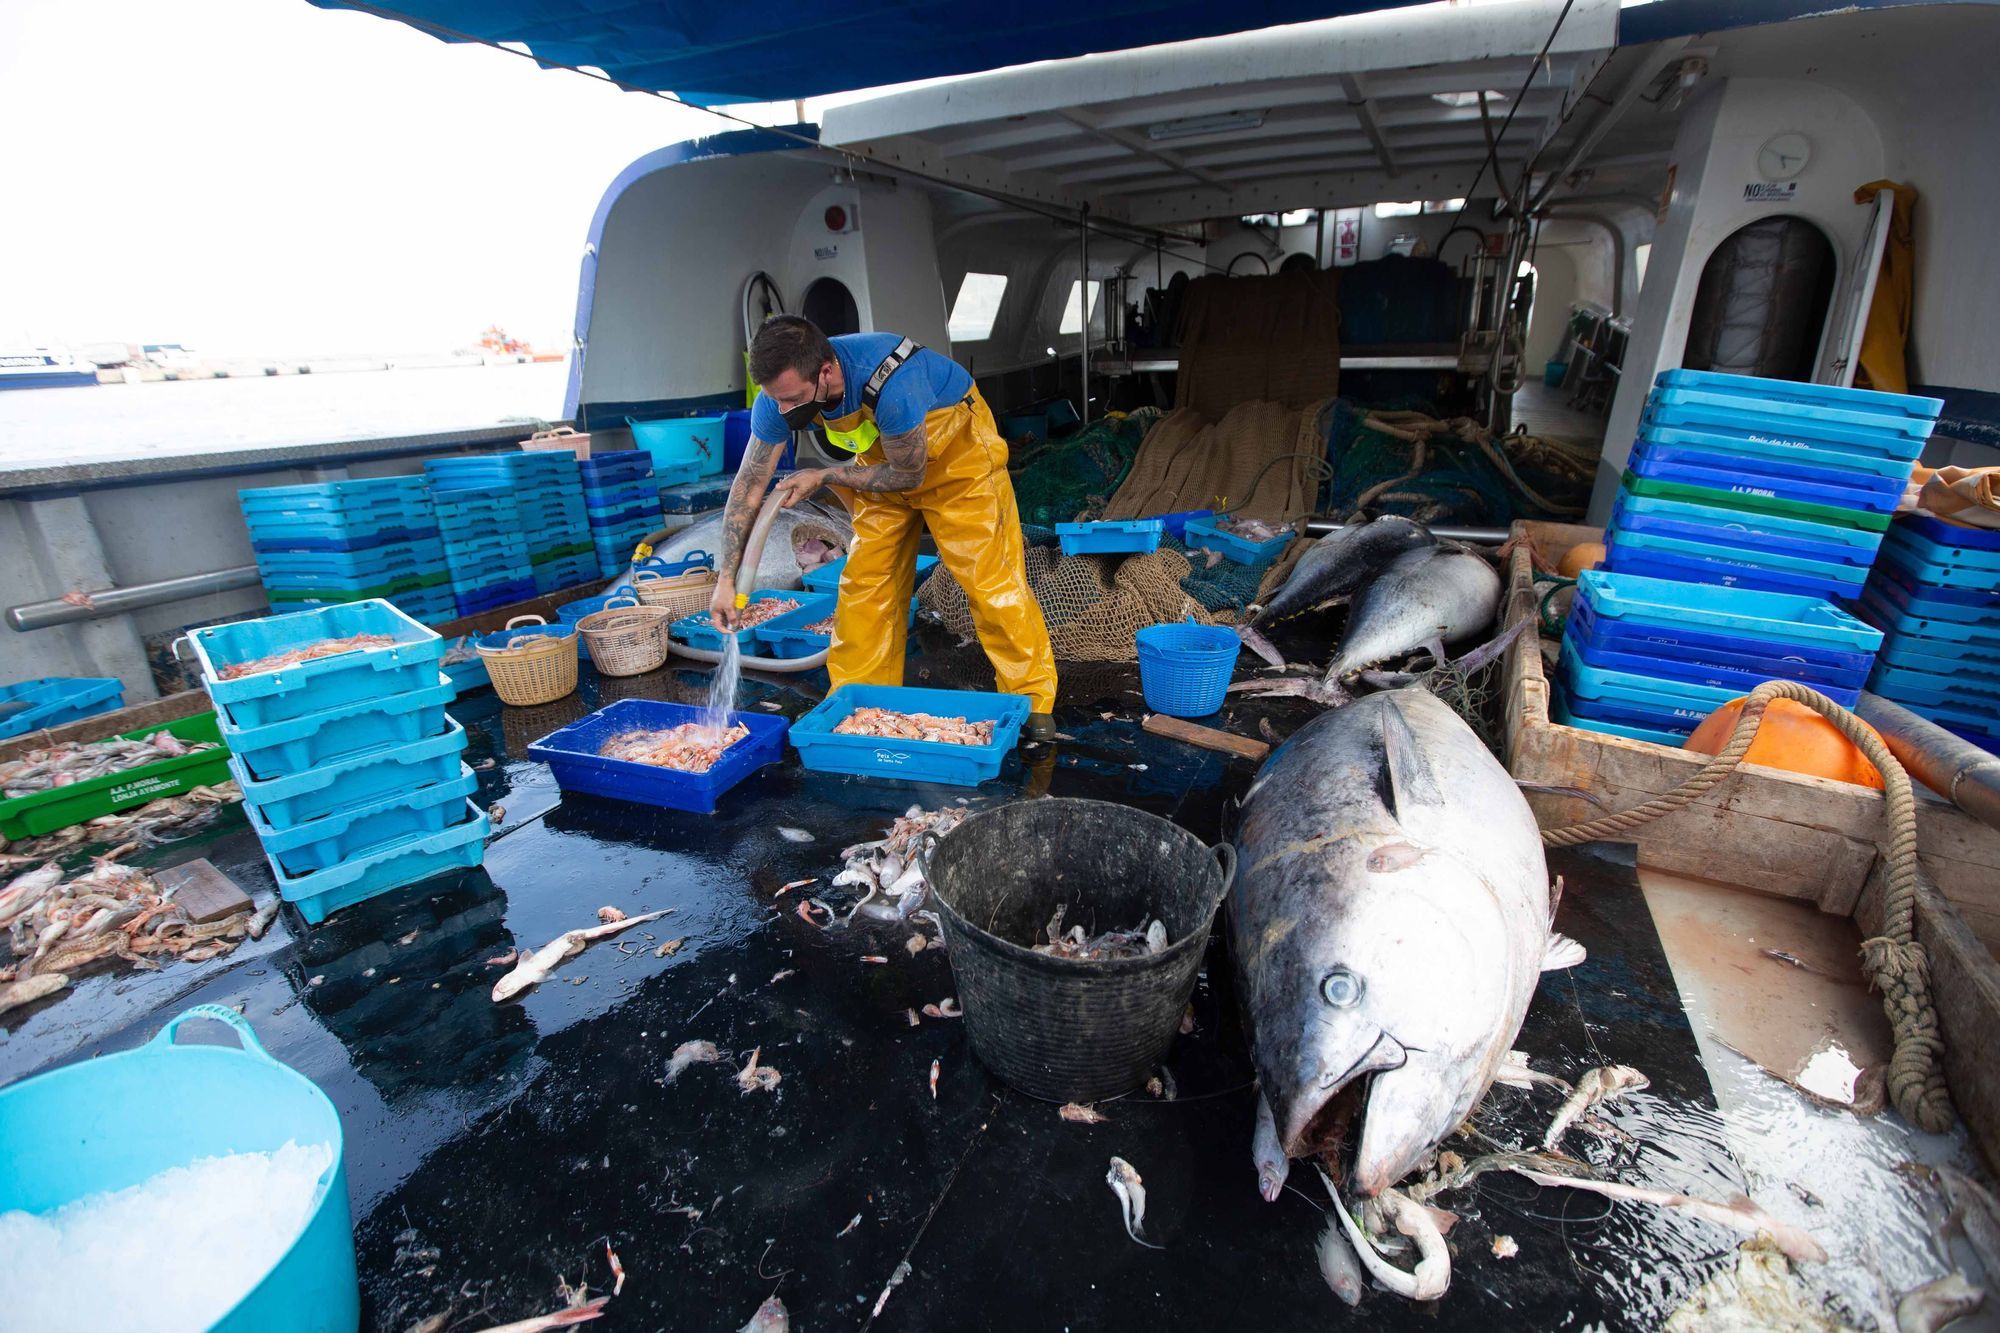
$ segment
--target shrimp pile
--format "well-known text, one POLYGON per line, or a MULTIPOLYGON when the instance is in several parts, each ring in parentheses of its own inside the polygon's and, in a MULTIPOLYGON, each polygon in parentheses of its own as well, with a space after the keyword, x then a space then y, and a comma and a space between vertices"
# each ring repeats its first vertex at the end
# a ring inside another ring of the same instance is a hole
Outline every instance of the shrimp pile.
POLYGON ((388 634, 363 633, 341 638, 328 638, 264 657, 221 666, 218 671, 219 680, 232 680, 253 674, 285 668, 307 661, 348 652, 394 646, 396 640, 388 634))
POLYGON ((803 627, 804 632, 819 634, 833 634, 837 616, 830 615, 825 618, 812 624, 803 627))
POLYGON ((123 772, 173 757, 219 748, 215 742, 188 744, 164 729, 140 740, 118 738, 89 742, 69 742, 30 751, 18 759, 0 764, 0 793, 11 799, 123 772))
POLYGON ((859 707, 833 728, 835 734, 937 742, 969 746, 984 746, 993 744, 994 723, 990 721, 970 722, 965 717, 942 717, 921 713, 905 713, 873 707, 859 707))
POLYGON ((613 736, 600 747, 599 754, 604 757, 694 773, 705 773, 711 769, 726 749, 749 736, 748 728, 739 722, 722 733, 698 723, 684 723, 670 728, 636 730, 613 736))

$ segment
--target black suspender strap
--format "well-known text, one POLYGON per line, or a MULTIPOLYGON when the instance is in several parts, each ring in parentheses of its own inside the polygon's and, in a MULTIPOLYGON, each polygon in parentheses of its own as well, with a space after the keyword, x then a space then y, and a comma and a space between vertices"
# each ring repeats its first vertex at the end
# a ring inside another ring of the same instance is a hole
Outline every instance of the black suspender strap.
POLYGON ((861 395, 861 404, 872 411, 878 404, 880 395, 890 376, 922 348, 908 337, 902 339, 874 371, 865 385, 861 395))

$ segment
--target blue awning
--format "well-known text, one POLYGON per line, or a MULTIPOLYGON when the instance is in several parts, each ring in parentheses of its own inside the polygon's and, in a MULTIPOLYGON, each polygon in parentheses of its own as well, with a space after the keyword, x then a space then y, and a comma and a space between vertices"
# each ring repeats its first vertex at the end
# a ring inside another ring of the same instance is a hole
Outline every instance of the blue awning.
POLYGON ((521 43, 545 62, 598 67, 623 84, 654 91, 670 91, 695 104, 788 100, 935 77, 970 74, 1030 62, 1250 31, 1265 27, 1399 7, 1418 0, 1252 0, 1228 5, 1205 0, 1119 0, 1095 5, 1066 0, 1000 0, 980 5, 957 0, 763 0, 757 3, 675 0, 371 0, 311 0, 324 8, 351 8, 400 20, 444 39, 521 43))

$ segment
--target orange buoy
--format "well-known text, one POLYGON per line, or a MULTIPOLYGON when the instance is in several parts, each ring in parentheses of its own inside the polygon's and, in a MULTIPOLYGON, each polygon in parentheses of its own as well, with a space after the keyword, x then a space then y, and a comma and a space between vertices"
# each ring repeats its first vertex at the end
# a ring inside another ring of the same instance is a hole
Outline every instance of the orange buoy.
MULTIPOLYGON (((1770 702, 1744 761, 1882 790, 1884 783, 1879 771, 1834 724, 1809 707, 1792 699, 1778 698, 1770 702)), ((1734 730, 1746 700, 1738 697, 1712 712, 1684 742, 1683 749, 1712 755, 1720 752, 1734 730)))
POLYGON ((1567 578, 1575 578, 1581 571, 1601 566, 1606 556, 1606 547, 1600 543, 1580 543, 1567 550, 1558 566, 1560 575, 1567 578))

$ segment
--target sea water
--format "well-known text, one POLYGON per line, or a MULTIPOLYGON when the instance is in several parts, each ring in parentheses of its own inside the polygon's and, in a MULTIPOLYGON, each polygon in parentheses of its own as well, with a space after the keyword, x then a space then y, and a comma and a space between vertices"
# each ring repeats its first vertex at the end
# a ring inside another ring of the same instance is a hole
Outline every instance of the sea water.
POLYGON ((274 1152, 248 1152, 201 1159, 121 1190, 86 1196, 49 1213, 0 1212, 0 1254, 7 1258, 9 1277, 0 1315, 0 1329, 53 1333, 57 1330, 196 1333, 213 1325, 255 1287, 301 1235, 318 1200, 320 1178, 333 1163, 332 1145, 288 1143, 274 1152))
POLYGON ((701 718, 703 728, 720 737, 730 725, 730 715, 733 711, 740 677, 741 646, 734 634, 723 635, 720 662, 716 665, 701 718))

